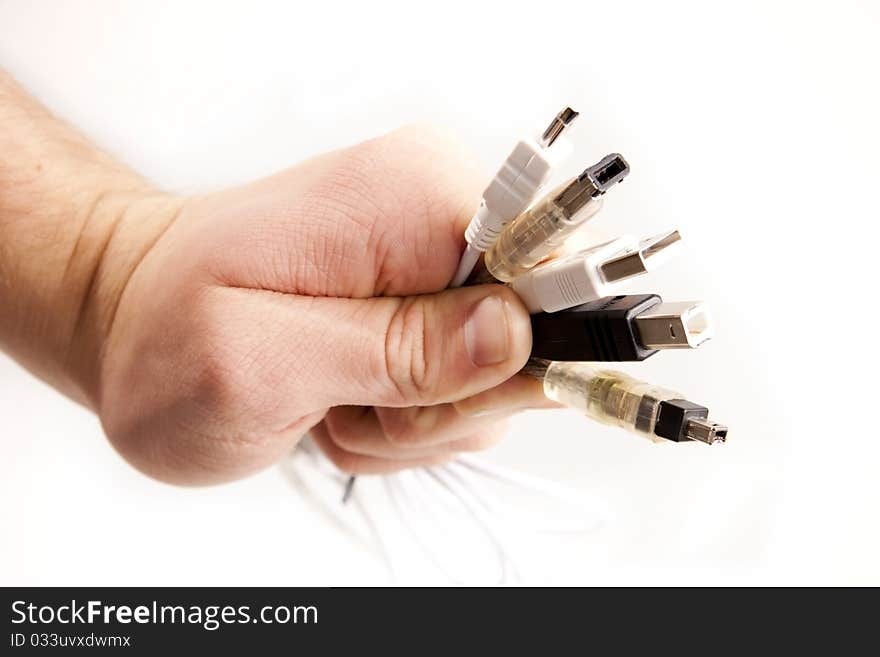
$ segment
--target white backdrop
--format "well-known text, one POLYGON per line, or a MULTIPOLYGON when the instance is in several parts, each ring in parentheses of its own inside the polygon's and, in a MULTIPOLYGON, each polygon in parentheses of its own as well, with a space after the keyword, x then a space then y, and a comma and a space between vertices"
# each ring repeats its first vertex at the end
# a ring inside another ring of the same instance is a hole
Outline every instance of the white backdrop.
MULTIPOLYGON (((568 103, 581 111, 567 174, 613 150, 624 154, 634 170, 594 224, 605 232, 681 230, 689 246, 685 254, 644 285, 671 299, 706 299, 714 309, 719 337, 695 353, 664 353, 627 371, 687 393, 732 427, 726 447, 653 445, 563 411, 524 414, 489 458, 582 489, 610 510, 603 529, 590 534, 557 567, 557 581, 575 583, 880 583, 877 464, 880 459, 874 393, 876 303, 857 287, 876 279, 878 103, 880 5, 873 2, 678 2, 432 3, 341 2, 313 3, 117 1, 45 2, 0 0, 0 62, 50 107, 112 152, 168 189, 199 192, 257 177, 321 151, 364 139, 407 122, 433 121, 449 126, 473 147, 489 175, 518 136, 568 103)), ((239 483, 211 489, 177 489, 148 480, 127 467, 105 442, 95 419, 0 357, 0 584, 357 584, 389 581, 383 565, 312 510, 275 469, 239 483)), ((414 569, 403 582, 436 581, 414 569)))

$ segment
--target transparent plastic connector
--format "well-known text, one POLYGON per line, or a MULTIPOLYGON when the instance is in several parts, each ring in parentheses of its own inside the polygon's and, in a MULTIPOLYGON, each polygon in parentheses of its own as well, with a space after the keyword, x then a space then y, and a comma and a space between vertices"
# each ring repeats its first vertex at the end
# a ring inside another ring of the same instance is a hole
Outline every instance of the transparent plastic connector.
POLYGON ((654 433, 662 401, 682 398, 680 394, 674 391, 637 380, 621 372, 604 369, 587 363, 573 362, 554 362, 549 364, 544 376, 544 392, 547 397, 564 405, 581 411, 594 420, 638 433, 656 442, 662 442, 666 440, 654 433))
POLYGON ((485 267, 497 281, 508 282, 528 271, 551 254, 557 248, 576 230, 600 210, 602 203, 602 196, 610 187, 619 182, 629 173, 629 167, 620 155, 612 154, 587 169, 580 175, 557 188, 534 206, 509 223, 485 254, 485 267))
POLYGON ((508 282, 531 269, 558 248, 570 234, 599 210, 602 204, 601 198, 591 199, 575 216, 568 216, 552 196, 526 212, 509 225, 490 249, 486 252, 485 261, 486 268, 493 277, 502 282, 508 282))

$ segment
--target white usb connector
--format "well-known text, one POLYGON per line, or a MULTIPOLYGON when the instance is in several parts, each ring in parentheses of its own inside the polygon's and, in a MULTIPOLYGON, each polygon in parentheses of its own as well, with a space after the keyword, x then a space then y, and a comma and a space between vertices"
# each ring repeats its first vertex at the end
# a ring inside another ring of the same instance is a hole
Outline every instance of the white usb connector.
POLYGON ((555 312, 615 294, 620 282, 655 269, 675 253, 680 245, 679 231, 671 231, 639 242, 632 235, 625 235, 539 266, 516 278, 509 284, 522 300, 530 313, 545 312, 555 312))
POLYGON ((568 106, 560 112, 543 132, 536 136, 523 139, 516 145, 483 193, 482 202, 466 228, 465 235, 467 246, 450 287, 459 287, 465 282, 482 254, 493 244, 506 224, 525 211, 548 179, 554 168, 571 153, 572 147, 569 141, 559 136, 579 114, 568 106))

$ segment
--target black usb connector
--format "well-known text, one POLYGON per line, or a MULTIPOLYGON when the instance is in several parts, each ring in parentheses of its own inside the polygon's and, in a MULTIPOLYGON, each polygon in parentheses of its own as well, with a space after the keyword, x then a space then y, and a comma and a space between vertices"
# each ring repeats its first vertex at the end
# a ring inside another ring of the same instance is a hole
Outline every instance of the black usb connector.
POLYGON ((674 348, 695 348, 713 336, 707 311, 701 302, 686 302, 664 303, 659 295, 652 294, 607 297, 559 312, 534 314, 531 319, 533 336, 532 357, 556 361, 579 361, 608 362, 641 361, 655 354, 658 350, 674 348))

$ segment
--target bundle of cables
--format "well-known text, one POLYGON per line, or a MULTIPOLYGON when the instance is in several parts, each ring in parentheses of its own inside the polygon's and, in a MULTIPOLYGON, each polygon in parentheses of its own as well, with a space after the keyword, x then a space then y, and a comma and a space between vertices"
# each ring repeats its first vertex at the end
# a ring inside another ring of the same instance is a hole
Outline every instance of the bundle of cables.
MULTIPOLYGON (((619 153, 610 154, 539 198, 554 169, 573 148, 564 134, 579 113, 566 106, 543 131, 518 142, 483 193, 482 201, 464 233, 467 246, 450 287, 487 283, 507 284, 519 295, 532 316, 533 352, 522 373, 542 380, 545 396, 597 420, 658 441, 724 443, 728 428, 709 419, 709 409, 669 389, 643 382, 602 365, 611 362, 642 361, 665 349, 694 349, 713 336, 713 323, 703 302, 664 302, 658 294, 615 294, 621 283, 650 272, 678 251, 682 239, 676 229, 642 239, 627 234, 557 257, 566 241, 601 210, 605 194, 628 176, 631 167, 619 153)), ((470 458, 461 457, 452 464, 384 477, 385 489, 390 503, 432 560, 453 581, 463 581, 438 561, 429 544, 415 533, 416 520, 429 515, 430 505, 443 497, 481 528, 496 552, 500 584, 521 580, 508 548, 518 542, 505 537, 499 521, 505 514, 491 497, 484 484, 489 481, 512 486, 545 500, 550 506, 588 508, 593 522, 568 524, 567 530, 584 531, 596 525, 597 507, 575 492, 470 458)), ((352 499, 369 526, 369 513, 353 494, 354 478, 335 475, 344 487, 343 502, 352 499)), ((298 462, 329 471, 316 451, 306 449, 298 462)), ((380 530, 372 533, 392 573, 395 568, 380 530)), ((305 490, 303 475, 294 468, 291 478, 305 490)), ((521 528, 530 523, 516 522, 509 525, 521 528)), ((546 508, 535 517, 547 518, 546 508)))

